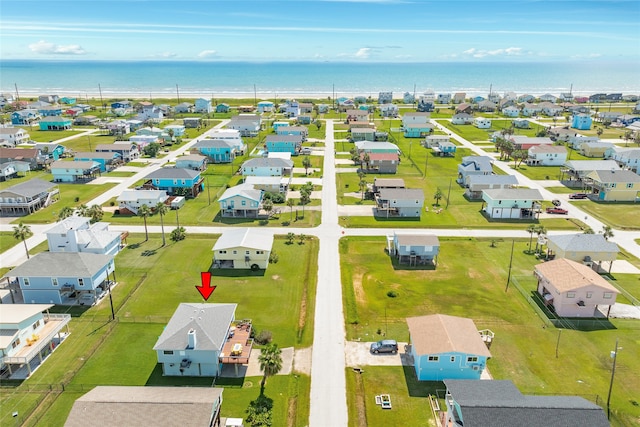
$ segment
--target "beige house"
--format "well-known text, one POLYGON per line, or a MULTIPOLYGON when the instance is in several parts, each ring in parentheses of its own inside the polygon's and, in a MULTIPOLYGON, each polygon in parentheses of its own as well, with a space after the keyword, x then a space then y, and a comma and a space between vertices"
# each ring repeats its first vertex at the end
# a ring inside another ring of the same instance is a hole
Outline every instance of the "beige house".
POLYGON ((592 187, 593 193, 598 194, 598 200, 603 201, 622 201, 635 202, 640 200, 640 175, 628 170, 594 170, 586 175, 585 182, 592 187))
POLYGON ((215 268, 248 269, 255 270, 267 268, 274 238, 272 234, 268 234, 262 231, 249 228, 244 229, 230 230, 225 232, 216 242, 213 248, 214 255, 213 260, 213 265, 215 268))
POLYGON ((535 266, 534 274, 538 280, 537 292, 542 297, 544 304, 553 309, 558 316, 565 317, 596 317, 598 306, 605 306, 607 315, 611 306, 615 304, 616 297, 619 292, 616 288, 589 267, 580 263, 563 258, 542 263, 535 266))
POLYGON ((554 235, 548 236, 547 243, 547 254, 556 258, 564 258, 593 267, 592 263, 598 263, 598 267, 604 261, 610 262, 610 267, 616 259, 619 249, 617 244, 606 240, 602 234, 589 234, 579 233, 577 234, 554 235))

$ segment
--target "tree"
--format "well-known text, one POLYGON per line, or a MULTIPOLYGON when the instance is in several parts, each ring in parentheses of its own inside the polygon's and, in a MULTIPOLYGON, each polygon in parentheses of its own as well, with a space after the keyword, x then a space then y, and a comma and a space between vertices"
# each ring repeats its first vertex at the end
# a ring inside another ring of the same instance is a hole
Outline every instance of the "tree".
POLYGON ((602 234, 606 241, 607 240, 615 235, 614 234, 613 231, 611 227, 607 225, 604 225, 603 227, 602 234))
POLYGON ((265 199, 263 202, 263 208, 267 213, 268 217, 269 216, 273 209, 273 201, 272 203, 271 199, 265 199))
POLYGON ((173 230, 170 234, 170 240, 174 242, 177 242, 185 239, 186 237, 186 231, 184 227, 177 227, 177 228, 173 230))
POLYGON ((356 148, 354 148, 350 150, 351 159, 354 163, 355 164, 359 164, 360 162, 360 156, 356 148))
POLYGON ((175 131, 173 129, 169 129, 169 131, 167 132, 169 136, 171 142, 175 141, 174 140, 175 131))
POLYGON ((161 148, 159 144, 157 143, 151 143, 143 148, 143 153, 146 155, 153 158, 156 157, 161 148))
POLYGON ((311 166, 312 165, 309 156, 305 156, 303 159, 302 164, 305 169, 305 175, 308 175, 308 170, 311 166))
POLYGON ((155 209, 156 213, 160 215, 161 224, 162 236, 163 243, 162 246, 165 246, 166 244, 164 228, 163 219, 164 215, 167 213, 168 209, 167 205, 161 202, 158 202, 155 207, 155 209))
POLYGON ((104 214, 102 207, 96 204, 94 204, 89 208, 88 212, 89 216, 91 219, 91 223, 99 222, 102 218, 104 214))
POLYGON ((295 239, 295 234, 292 232, 288 232, 286 236, 287 242, 289 245, 293 244, 293 240, 295 239))
POLYGON ((288 199, 286 202, 286 204, 289 208, 290 206, 290 221, 292 220, 293 214, 293 207, 295 203, 293 200, 294 199, 288 199))
POLYGON ((588 228, 584 229, 583 234, 595 234, 593 229, 590 227, 586 227, 588 228))
POLYGON ((361 178, 358 185, 361 192, 361 200, 364 200, 364 195, 365 191, 367 188, 367 182, 365 178, 363 177, 361 177, 361 178))
POLYGON ((537 226, 535 232, 537 234, 538 238, 536 245, 535 252, 538 252, 538 249, 540 241, 540 236, 546 234, 546 230, 544 226, 537 226))
POLYGON ((436 200, 436 206, 439 206, 439 200, 443 198, 443 194, 440 188, 438 187, 434 195, 434 199, 436 200))
POLYGON ((624 133, 623 138, 625 141, 625 146, 629 146, 628 145, 629 140, 633 139, 633 135, 631 130, 628 130, 624 133))
POLYGON ((530 234, 529 251, 529 253, 531 253, 532 239, 533 234, 536 232, 536 226, 532 224, 530 225, 529 225, 526 231, 530 234))
POLYGON ((603 127, 598 127, 596 131, 598 137, 602 137, 601 136, 604 132, 605 131, 601 128, 603 127))
POLYGON ((25 240, 34 235, 33 233, 28 225, 23 224, 23 222, 20 222, 19 225, 13 227, 13 237, 18 240, 22 240, 25 248, 26 254, 28 259, 30 258, 29 251, 25 240))
POLYGON ((81 204, 83 205, 78 206, 76 210, 79 216, 84 217, 88 217, 90 216, 89 207, 85 204, 81 204))
POLYGON ((148 239, 147 218, 151 215, 152 212, 150 208, 145 204, 143 204, 138 210, 137 215, 143 217, 145 230, 145 241, 148 241, 148 239))
POLYGON ((298 237, 300 246, 301 245, 304 244, 305 240, 306 242, 307 236, 305 234, 301 233, 298 237))
POLYGON ((67 206, 67 207, 62 208, 60 212, 59 213, 58 218, 59 220, 63 220, 73 215, 74 211, 72 208, 67 206))
POLYGON ((263 372, 263 378, 261 382, 261 390, 260 394, 264 396, 264 388, 268 377, 275 375, 282 369, 282 362, 281 349, 279 349, 276 343, 270 343, 263 348, 259 357, 258 358, 260 368, 263 372))
POLYGON ((514 167, 517 169, 524 159, 525 160, 528 156, 528 151, 526 150, 515 150, 512 155, 512 156, 514 160, 514 167))
POLYGON ((272 416, 273 400, 261 394, 253 401, 251 401, 246 411, 247 415, 245 421, 252 427, 270 427, 272 424, 272 416))
POLYGON ((300 203, 302 206, 303 207, 302 212, 302 218, 304 218, 304 206, 309 203, 310 203, 310 192, 301 190, 300 193, 301 193, 300 198, 300 203))
POLYGON ((320 130, 322 126, 322 125, 321 121, 316 119, 315 122, 315 124, 317 128, 317 130, 320 130))
POLYGON ((371 160, 370 157, 369 153, 366 153, 366 151, 362 157, 362 164, 363 162, 366 166, 366 170, 369 170, 369 165, 371 160))

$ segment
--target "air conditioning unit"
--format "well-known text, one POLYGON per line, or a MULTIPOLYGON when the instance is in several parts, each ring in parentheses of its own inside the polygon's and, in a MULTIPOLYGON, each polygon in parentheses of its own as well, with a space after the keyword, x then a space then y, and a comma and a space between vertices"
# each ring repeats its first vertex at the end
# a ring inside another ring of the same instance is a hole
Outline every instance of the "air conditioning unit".
POLYGON ((480 369, 478 365, 474 365, 473 367, 472 365, 472 370, 477 371, 480 369))

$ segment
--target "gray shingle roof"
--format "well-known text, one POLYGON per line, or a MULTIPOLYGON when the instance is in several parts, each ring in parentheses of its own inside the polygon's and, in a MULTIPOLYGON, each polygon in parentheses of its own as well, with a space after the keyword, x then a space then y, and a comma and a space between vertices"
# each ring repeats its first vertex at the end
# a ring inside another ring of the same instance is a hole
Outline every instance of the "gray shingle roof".
POLYGON ((225 200, 235 196, 239 196, 247 198, 258 202, 261 200, 262 190, 256 189, 251 185, 246 183, 235 186, 229 188, 220 196, 219 201, 225 200))
POLYGON ((181 168, 163 167, 149 174, 144 178, 149 179, 193 179, 200 175, 199 171, 189 169, 181 168))
POLYGON ((462 158, 462 162, 460 168, 467 170, 492 171, 492 159, 487 156, 466 156, 462 158))
POLYGON ((564 251, 577 252, 591 251, 596 252, 608 252, 619 253, 619 248, 616 243, 607 241, 601 234, 585 234, 581 233, 579 234, 554 235, 548 236, 548 241, 551 242, 564 251))
POLYGON ((3 277, 79 277, 81 278, 93 276, 113 260, 113 256, 100 254, 86 253, 58 252, 42 252, 35 255, 9 272, 3 277))
POLYGON ((90 160, 86 161, 56 161, 50 164, 50 170, 59 169, 87 169, 98 168, 99 166, 98 162, 90 160))
POLYGON ((424 201, 424 194, 422 189, 408 189, 384 188, 380 190, 380 199, 385 200, 420 200, 424 201))
POLYGON ((471 175, 468 179, 469 186, 487 184, 485 185, 494 184, 509 185, 507 184, 518 185, 517 177, 513 175, 471 175))
POLYGON ((267 135, 265 142, 267 143, 274 142, 292 142, 297 143, 302 142, 302 136, 300 135, 267 135))
POLYGON ((580 397, 574 396, 541 396, 523 395, 510 380, 444 380, 445 384, 454 401, 460 406, 465 427, 501 426, 518 427, 543 426, 552 427, 604 427, 610 425, 602 408, 580 397))
POLYGON ((582 171, 586 172, 598 170, 619 170, 621 169, 617 163, 613 160, 572 160, 566 162, 565 165, 570 169, 576 171, 582 171))
POLYGON ((254 158, 247 161, 241 166, 244 168, 271 167, 290 168, 294 165, 293 161, 285 159, 279 158, 268 158, 260 157, 258 158, 254 158))
POLYGON ((11 193, 23 196, 24 197, 33 197, 44 192, 49 190, 57 186, 56 184, 39 179, 35 178, 28 181, 20 183, 2 190, 0 190, 0 194, 7 193, 11 193))
POLYGON ((236 304, 213 304, 191 303, 181 303, 178 307, 155 344, 153 350, 183 350, 187 348, 188 342, 188 332, 195 329, 196 343, 194 350, 207 351, 221 351, 228 336, 229 328, 235 317, 236 304))
POLYGON ((505 188, 503 189, 487 189, 483 191, 487 196, 494 200, 506 199, 507 200, 543 200, 543 197, 538 189, 517 189, 505 188))
POLYGON ((197 142, 194 146, 196 148, 233 148, 235 145, 230 141, 223 139, 205 139, 197 142))
POLYGON ((632 171, 628 170, 618 170, 614 171, 608 170, 597 170, 591 172, 586 176, 601 183, 631 183, 640 182, 640 176, 632 171))

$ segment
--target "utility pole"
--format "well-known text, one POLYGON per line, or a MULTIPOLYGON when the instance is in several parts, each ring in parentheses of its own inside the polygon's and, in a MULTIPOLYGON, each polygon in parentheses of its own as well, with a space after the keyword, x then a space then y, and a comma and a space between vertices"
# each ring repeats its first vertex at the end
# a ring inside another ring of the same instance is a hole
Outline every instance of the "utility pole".
POLYGON ((91 152, 92 151, 90 135, 87 135, 89 147, 89 151, 91 152))
POLYGON ((612 371, 611 376, 610 384, 608 393, 607 404, 607 416, 609 420, 610 418, 610 402, 615 373, 616 363, 618 348, 618 339, 617 337, 615 346, 614 351, 611 352, 611 356, 613 359, 612 371))
POLYGON ((452 180, 450 177, 449 190, 448 188, 447 203, 445 209, 445 210, 448 209, 450 196, 451 188, 452 184, 452 180))
POLYGON ((210 190, 210 188, 208 180, 208 175, 206 179, 206 183, 208 198, 208 205, 212 204, 211 203, 210 190))
POLYGON ((556 346, 555 355, 557 359, 558 357, 559 346, 561 335, 561 333, 562 329, 559 329, 558 332, 558 336, 556 346))
POLYGON ((505 292, 509 291, 508 290, 511 276, 512 266, 513 256, 514 250, 515 240, 512 240, 512 245, 510 259, 509 267, 508 272, 508 277, 506 285, 505 292))
POLYGON ((179 219, 178 208, 176 208, 176 218, 177 226, 178 230, 180 228, 179 219))
POLYGON ((16 95, 16 101, 19 101, 19 93, 17 85, 17 83, 14 83, 16 95))
POLYGON ((255 104, 257 108, 257 95, 256 86, 254 83, 253 87, 254 85, 254 106, 255 104))
POLYGON ((428 163, 428 159, 430 154, 428 150, 426 153, 425 168, 425 170, 423 179, 426 179, 427 173, 428 163))
POLYGON ((176 84, 177 98, 178 103, 180 103, 180 97, 178 84, 176 84))
POLYGON ((104 109, 105 107, 102 94, 100 82, 98 85, 99 89, 100 99, 102 108, 103 116, 104 118, 104 109))
MULTIPOLYGON (((113 304, 111 286, 111 282, 109 279, 109 277, 107 277, 108 283, 108 289, 109 293, 110 305, 112 316, 112 320, 115 320, 115 313, 113 304)), ((115 271, 114 273, 114 280, 115 278, 115 271)))

